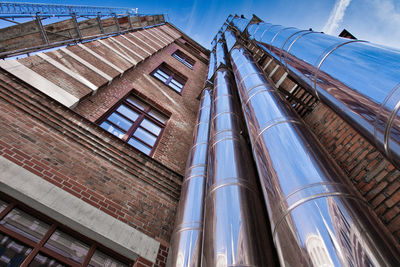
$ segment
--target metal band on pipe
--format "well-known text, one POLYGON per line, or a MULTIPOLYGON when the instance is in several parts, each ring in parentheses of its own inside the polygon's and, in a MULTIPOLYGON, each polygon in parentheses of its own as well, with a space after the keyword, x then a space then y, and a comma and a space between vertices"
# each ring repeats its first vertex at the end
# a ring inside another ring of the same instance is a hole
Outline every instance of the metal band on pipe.
MULTIPOLYGON (((264 89, 266 90, 262 90, 255 93, 250 96, 249 95, 246 101, 245 100, 244 106, 247 106, 251 99, 257 95, 257 94, 265 92, 272 92, 270 91, 274 92, 272 90, 264 89)), ((243 101, 242 104, 243 106, 243 101)))
POLYGON ((274 126, 284 123, 293 123, 297 124, 302 125, 302 122, 297 118, 293 118, 291 119, 287 117, 280 117, 282 118, 277 118, 267 122, 266 124, 269 124, 260 131, 256 137, 254 141, 254 148, 256 143, 257 144, 260 137, 266 131, 274 126))
POLYGON ((286 27, 288 28, 284 28, 278 31, 271 40, 270 45, 269 43, 270 49, 271 52, 272 50, 272 45, 278 35, 282 32, 288 29, 296 29, 293 27, 286 27))
POLYGON ((389 149, 389 142, 391 129, 393 125, 394 120, 396 116, 399 111, 400 107, 400 100, 399 100, 396 105, 391 114, 390 115, 385 131, 384 140, 384 147, 387 157, 391 160, 393 160, 392 157, 391 153, 389 149))
POLYGON ((273 27, 281 26, 283 25, 272 25, 265 30, 264 31, 260 37, 260 41, 261 41, 265 33, 273 27))
MULTIPOLYGON (((290 50, 295 43, 300 39, 306 35, 315 33, 319 33, 321 34, 320 32, 316 32, 312 31, 313 32, 306 32, 303 34, 302 34, 295 38, 295 39, 290 45, 288 48, 289 49, 285 52, 288 54, 289 54, 290 50)), ((286 69, 286 71, 290 71, 289 70, 287 66, 287 63, 286 61, 284 65, 286 69)))
MULTIPOLYGON (((385 154, 390 160, 394 160, 389 149, 390 132, 399 109, 400 103, 400 99, 398 99, 394 109, 390 112, 389 119, 386 123, 386 125, 383 132, 384 132, 384 148, 385 154)), ((378 125, 381 119, 384 120, 386 116, 385 116, 381 113, 383 113, 385 109, 385 105, 390 101, 393 95, 396 95, 396 93, 400 88, 400 83, 399 83, 392 89, 381 104, 379 108, 379 109, 374 126, 374 138, 376 143, 379 143, 378 132, 378 125)))
POLYGON ((280 53, 279 58, 281 63, 282 61, 282 51, 283 51, 285 46, 289 39, 296 35, 297 34, 301 33, 302 32, 311 32, 307 30, 299 30, 288 37, 283 44, 280 50, 280 53))
POLYGON ((321 66, 328 56, 334 52, 334 51, 343 46, 347 44, 358 42, 365 42, 367 41, 359 40, 350 40, 352 41, 345 42, 340 44, 336 46, 324 55, 319 63, 317 67, 317 69, 314 75, 314 89, 316 97, 320 100, 318 92, 316 87, 318 75, 320 70, 321 66))
POLYGON ((280 216, 275 225, 273 231, 273 235, 275 238, 277 234, 277 230, 279 226, 285 218, 291 211, 305 203, 315 199, 321 198, 332 197, 342 197, 344 198, 357 200, 364 204, 368 207, 368 205, 365 200, 360 199, 360 198, 353 195, 354 194, 350 194, 339 192, 330 192, 326 193, 316 194, 303 199, 299 201, 287 208, 287 210, 280 216))

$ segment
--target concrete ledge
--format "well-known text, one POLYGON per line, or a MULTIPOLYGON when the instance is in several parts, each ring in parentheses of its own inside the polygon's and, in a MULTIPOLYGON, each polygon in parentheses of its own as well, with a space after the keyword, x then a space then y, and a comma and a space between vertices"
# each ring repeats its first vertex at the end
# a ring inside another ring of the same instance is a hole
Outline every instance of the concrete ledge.
POLYGON ((66 225, 76 231, 100 243, 135 261, 139 256, 155 263, 160 243, 154 239, 131 227, 74 196, 10 161, 0 156, 0 191, 5 193, 58 221, 66 225))
POLYGON ((0 60, 0 67, 4 69, 8 72, 34 87, 40 91, 54 99, 62 104, 67 107, 72 108, 78 103, 79 99, 75 96, 67 92, 63 89, 51 82, 45 78, 17 61, 18 60, 11 59, 7 60, 0 60))

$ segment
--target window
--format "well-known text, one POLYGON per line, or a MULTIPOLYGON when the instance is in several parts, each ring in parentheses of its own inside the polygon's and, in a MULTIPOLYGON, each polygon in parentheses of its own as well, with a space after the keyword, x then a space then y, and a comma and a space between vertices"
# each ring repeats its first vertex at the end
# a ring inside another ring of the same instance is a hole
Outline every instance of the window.
POLYGON ((193 70, 193 67, 195 63, 195 61, 179 50, 178 50, 172 54, 172 56, 184 64, 184 65, 193 70))
POLYGON ((106 119, 101 122, 100 126, 104 129, 108 131, 147 155, 151 154, 160 136, 168 117, 155 109, 143 101, 136 97, 131 95, 121 102, 117 108, 113 110, 111 114, 108 115, 106 119))
POLYGON ((62 226, 58 223, 14 200, 2 194, 0 196, 0 266, 19 266, 24 262, 26 266, 38 267, 41 266, 52 266, 56 267, 67 266, 88 266, 92 267, 103 266, 127 267, 133 265, 129 260, 112 252, 91 240, 72 231, 62 226))
POLYGON ((170 87, 174 90, 179 93, 181 93, 183 88, 186 81, 187 80, 180 75, 172 70, 164 64, 162 64, 154 71, 153 71, 152 75, 168 86, 170 87))

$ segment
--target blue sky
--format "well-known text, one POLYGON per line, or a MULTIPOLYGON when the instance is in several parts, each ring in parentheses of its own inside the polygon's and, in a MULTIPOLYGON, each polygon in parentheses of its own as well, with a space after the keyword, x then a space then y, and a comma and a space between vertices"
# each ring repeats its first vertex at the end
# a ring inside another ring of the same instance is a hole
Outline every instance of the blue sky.
POLYGON ((385 45, 400 48, 400 0, 394 0, 263 0, 217 0, 203 1, 195 0, 191 1, 179 0, 170 1, 166 0, 131 1, 127 0, 83 0, 79 1, 65 0, 36 0, 13 1, 8 2, 36 2, 62 4, 91 5, 129 7, 137 7, 140 13, 156 14, 163 13, 168 15, 168 20, 178 27, 205 47, 210 49, 210 42, 229 14, 242 14, 250 18, 253 13, 267 22, 305 29, 312 28, 317 31, 323 31, 330 34, 337 35, 344 27, 358 38, 385 45))

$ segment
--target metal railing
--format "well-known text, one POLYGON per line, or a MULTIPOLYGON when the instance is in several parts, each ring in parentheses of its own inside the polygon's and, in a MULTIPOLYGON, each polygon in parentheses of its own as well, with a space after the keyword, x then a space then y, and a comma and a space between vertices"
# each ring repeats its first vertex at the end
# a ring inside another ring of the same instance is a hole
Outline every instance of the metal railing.
POLYGON ((47 17, 61 17, 70 16, 74 14, 78 16, 108 16, 121 15, 125 14, 134 15, 138 13, 138 8, 129 8, 117 7, 113 8, 109 7, 87 6, 73 5, 65 5, 33 3, 5 2, 0 2, 0 17, 10 17, 14 18, 29 17, 36 16, 36 14, 40 14, 40 16, 47 17))

